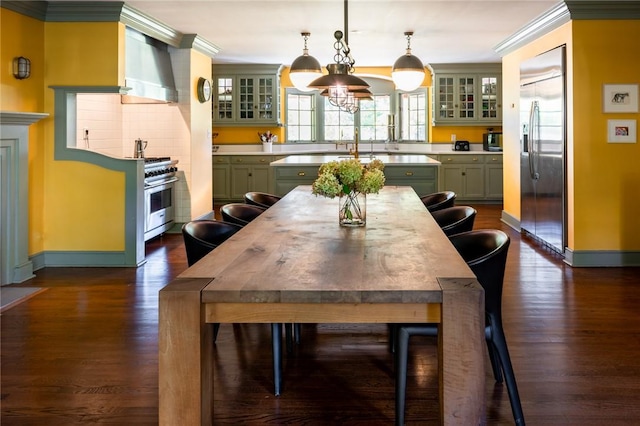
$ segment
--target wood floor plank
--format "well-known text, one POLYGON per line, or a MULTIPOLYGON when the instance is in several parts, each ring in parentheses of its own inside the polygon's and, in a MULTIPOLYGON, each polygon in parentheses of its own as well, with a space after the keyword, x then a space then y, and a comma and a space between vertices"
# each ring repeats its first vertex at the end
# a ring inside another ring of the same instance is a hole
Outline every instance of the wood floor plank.
MULTIPOLYGON (((48 289, 1 313, 1 365, 0 424, 62 426, 93 423, 112 425, 158 425, 158 291, 188 266, 180 235, 173 233, 147 243, 147 263, 138 268, 47 268, 36 271, 36 277, 20 286, 48 289)), ((556 255, 540 247, 500 222, 500 206, 479 206, 475 228, 497 228, 508 232, 512 239, 505 278, 504 325, 528 425, 627 425, 640 423, 640 268, 570 268, 556 255)), ((386 325, 302 324, 302 344, 285 360, 283 394, 276 399, 272 393, 270 330, 267 324, 222 324, 211 361, 216 375, 214 424, 279 425, 392 425, 394 417, 393 360, 387 349, 386 325)), ((407 398, 407 425, 438 425, 437 353, 436 339, 415 337, 411 342, 407 398)), ((513 421, 506 388, 495 384, 487 363, 487 412, 489 425, 510 425, 513 421)))

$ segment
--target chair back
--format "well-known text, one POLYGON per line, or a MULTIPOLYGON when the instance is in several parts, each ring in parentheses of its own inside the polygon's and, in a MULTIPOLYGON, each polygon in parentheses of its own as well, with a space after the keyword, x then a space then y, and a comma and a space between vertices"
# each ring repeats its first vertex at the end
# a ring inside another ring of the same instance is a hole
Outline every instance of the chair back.
POLYGON ((182 233, 186 251, 188 265, 191 266, 234 234, 243 228, 235 224, 221 221, 209 220, 195 220, 185 223, 182 227, 182 233))
POLYGON ((233 223, 241 226, 245 226, 265 211, 265 208, 249 204, 241 203, 231 203, 223 205, 220 209, 220 211, 223 221, 233 223))
POLYGON ((245 203, 258 206, 260 207, 267 208, 271 206, 281 199, 281 197, 272 194, 261 192, 247 192, 244 196, 245 203))
POLYGON ((443 191, 421 196, 420 198, 423 203, 427 209, 431 212, 454 206, 455 201, 457 194, 452 191, 443 191))
POLYGON ((431 212, 434 219, 438 224, 446 235, 450 236, 458 233, 470 231, 473 229, 474 222, 477 212, 473 207, 467 206, 455 206, 431 212))
POLYGON ((501 303, 505 269, 510 239, 508 235, 502 231, 485 229, 461 233, 450 237, 451 242, 474 273, 485 292, 485 309, 489 323, 486 325, 501 323, 501 303))

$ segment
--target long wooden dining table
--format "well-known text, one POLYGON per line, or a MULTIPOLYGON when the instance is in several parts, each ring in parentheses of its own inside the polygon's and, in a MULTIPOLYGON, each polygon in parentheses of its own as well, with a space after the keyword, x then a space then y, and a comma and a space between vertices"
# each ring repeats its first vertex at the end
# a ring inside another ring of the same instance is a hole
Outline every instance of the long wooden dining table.
POLYGON ((352 228, 338 225, 338 200, 313 196, 310 186, 299 186, 245 227, 162 289, 159 295, 159 417, 162 426, 214 424, 213 323, 439 323, 438 346, 439 394, 441 423, 445 425, 476 425, 485 423, 484 314, 484 292, 474 275, 436 223, 411 187, 384 187, 379 193, 366 196, 367 226, 352 228))

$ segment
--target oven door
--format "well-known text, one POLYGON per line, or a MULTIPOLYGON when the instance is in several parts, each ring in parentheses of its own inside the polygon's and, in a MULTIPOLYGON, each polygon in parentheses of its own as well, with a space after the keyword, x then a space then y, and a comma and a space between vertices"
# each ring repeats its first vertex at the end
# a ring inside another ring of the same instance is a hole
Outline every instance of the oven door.
POLYGON ((174 224, 174 187, 173 183, 167 183, 145 188, 145 241, 146 241, 168 230, 174 224))

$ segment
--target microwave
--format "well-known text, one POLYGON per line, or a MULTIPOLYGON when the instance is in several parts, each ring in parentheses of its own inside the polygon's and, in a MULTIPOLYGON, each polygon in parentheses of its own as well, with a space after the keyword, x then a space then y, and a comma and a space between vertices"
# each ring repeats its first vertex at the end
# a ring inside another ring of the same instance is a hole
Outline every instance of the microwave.
POLYGON ((486 151, 503 151, 502 138, 502 133, 496 133, 492 132, 483 134, 483 149, 486 151))

